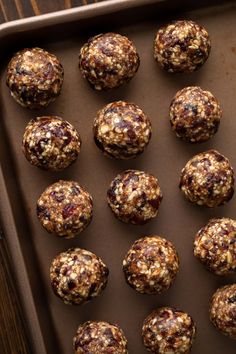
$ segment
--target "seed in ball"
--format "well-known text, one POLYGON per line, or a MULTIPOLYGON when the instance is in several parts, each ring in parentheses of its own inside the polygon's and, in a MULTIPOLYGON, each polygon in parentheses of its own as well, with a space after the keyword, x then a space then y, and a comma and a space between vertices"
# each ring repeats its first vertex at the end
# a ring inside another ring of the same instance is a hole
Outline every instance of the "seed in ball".
POLYGON ((186 313, 177 309, 169 307, 161 307, 151 313, 145 320, 143 324, 142 331, 142 335, 143 343, 147 350, 154 354, 189 354, 196 334, 196 327, 194 322, 192 318, 186 313))
POLYGON ((86 78, 93 88, 97 90, 104 90, 118 87, 132 79, 139 67, 140 59, 135 47, 131 41, 127 37, 114 33, 106 33, 104 34, 100 34, 89 39, 80 50, 79 59, 79 68, 84 78, 86 78))
POLYGON ((160 28, 157 33, 154 42, 154 57, 162 69, 163 69, 171 73, 188 73, 199 69, 206 61, 210 53, 211 45, 209 35, 205 28, 192 21, 183 20, 181 21, 175 21, 160 28))
POLYGON ((108 104, 98 112, 94 122, 93 130, 95 143, 103 152, 107 156, 119 159, 126 159, 133 158, 142 153, 148 144, 151 137, 152 131, 151 123, 149 119, 141 109, 136 104, 119 101, 108 104))
POLYGON ((210 220, 204 227, 199 230, 195 238, 194 247, 194 255, 212 272, 218 275, 228 275, 236 271, 236 221, 229 218, 216 218, 210 220))
POLYGON ((179 260, 177 252, 175 248, 171 242, 159 236, 147 236, 149 237, 144 237, 136 241, 128 252, 123 261, 123 270, 127 283, 138 292, 144 294, 160 294, 167 290, 173 283, 179 269, 179 260))
POLYGON ((102 321, 97 322, 93 321, 88 321, 79 326, 76 334, 73 340, 74 353, 77 354, 128 354, 127 345, 127 340, 121 328, 116 325, 112 324, 102 321))
POLYGON ((228 202, 232 197, 234 193, 234 174, 233 169, 227 158, 215 150, 210 150, 199 154, 198 154, 189 160, 183 169, 181 174, 179 186, 186 198, 192 203, 209 207, 214 207, 222 205, 228 202))
POLYGON ((53 233, 61 237, 68 238, 72 238, 83 231, 88 226, 92 219, 93 204, 91 195, 76 182, 72 181, 64 181, 60 180, 46 188, 38 200, 36 209, 38 218, 41 224, 49 233, 53 233))
POLYGON ((16 53, 11 60, 8 66, 6 83, 10 90, 12 96, 21 106, 33 109, 39 109, 48 106, 49 103, 54 101, 56 97, 60 94, 63 82, 64 72, 63 68, 58 58, 54 55, 40 48, 30 48, 32 49, 27 48, 16 53))
POLYGON ((28 161, 33 165, 46 170, 55 171, 59 171, 64 169, 71 165, 77 158, 80 151, 81 143, 81 139, 79 134, 75 128, 69 122, 65 121, 58 117, 54 116, 42 116, 44 117, 39 117, 30 121, 27 126, 24 133, 22 147, 23 152, 28 161))
POLYGON ((63 252, 56 256, 52 262, 50 269, 50 276, 52 288, 54 292, 65 304, 78 305, 85 303, 99 296, 106 286, 108 280, 109 270, 99 257, 91 252, 80 248, 72 248, 64 252, 63 252))
POLYGON ((206 141, 213 137, 218 130, 220 122, 222 116, 222 112, 219 104, 215 97, 208 91, 204 91, 199 87, 187 87, 177 92, 170 105, 170 120, 173 131, 176 133, 176 136, 188 142, 197 143, 206 141))
POLYGON ((161 202, 163 197, 157 178, 154 176, 145 172, 136 170, 127 170, 116 176, 112 182, 107 192, 107 198, 108 204, 115 216, 122 222, 134 224, 143 224, 156 217, 161 202))
POLYGON ((210 319, 213 324, 220 332, 229 337, 236 340, 236 284, 230 284, 232 285, 227 285, 218 289, 214 294, 211 301, 210 310, 210 319))

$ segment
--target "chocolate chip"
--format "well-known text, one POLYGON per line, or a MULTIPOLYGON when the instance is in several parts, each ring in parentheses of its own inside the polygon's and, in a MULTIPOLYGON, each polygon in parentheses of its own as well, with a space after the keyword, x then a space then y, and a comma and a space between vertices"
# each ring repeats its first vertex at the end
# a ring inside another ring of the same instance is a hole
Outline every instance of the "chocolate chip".
POLYGON ((228 299, 228 301, 231 305, 232 304, 236 302, 236 294, 232 296, 228 299))

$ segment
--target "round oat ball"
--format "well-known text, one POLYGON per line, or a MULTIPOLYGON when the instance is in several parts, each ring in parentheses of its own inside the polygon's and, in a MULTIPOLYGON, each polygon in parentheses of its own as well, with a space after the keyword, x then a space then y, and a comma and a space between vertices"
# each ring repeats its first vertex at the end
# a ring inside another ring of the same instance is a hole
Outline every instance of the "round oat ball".
POLYGON ((142 153, 148 144, 151 137, 152 131, 151 123, 149 119, 141 109, 136 104, 119 101, 108 104, 99 111, 94 121, 93 132, 94 130, 94 139, 96 144, 103 152, 107 156, 120 159, 126 159, 133 158, 142 153))
POLYGON ((128 354, 127 345, 127 340, 121 328, 116 325, 112 324, 102 321, 88 321, 79 326, 76 334, 73 340, 74 353, 77 354, 128 354))
POLYGON ((214 207, 222 205, 229 201, 232 197, 234 193, 234 174, 233 169, 227 158, 215 150, 210 150, 196 155, 188 161, 182 171, 179 186, 186 198, 191 202, 198 205, 203 205, 209 207, 214 207))
POLYGON ((213 295, 210 307, 210 319, 215 327, 225 335, 231 337, 232 339, 236 339, 236 284, 230 284, 232 285, 227 285, 218 289, 213 295))
POLYGON ((140 59, 135 47, 131 41, 127 37, 114 33, 106 33, 104 34, 100 34, 89 39, 80 50, 79 59, 79 67, 84 78, 86 78, 93 88, 97 90, 104 90, 118 87, 127 82, 130 81, 137 71, 139 67, 140 59))
POLYGON ((24 133, 22 147, 23 152, 28 161, 33 165, 46 170, 55 171, 60 171, 71 165, 76 160, 81 148, 81 139, 79 134, 72 124, 56 116, 42 116, 44 117, 39 117, 30 121, 27 126, 24 133))
POLYGON ((115 216, 122 222, 134 224, 143 224, 156 217, 161 202, 163 197, 157 178, 154 176, 145 172, 136 170, 127 170, 122 173, 117 175, 112 182, 107 192, 107 198, 108 204, 115 216))
POLYGON ((192 21, 184 20, 179 21, 175 21, 160 28, 157 33, 154 42, 154 57, 162 69, 163 69, 171 73, 187 73, 192 72, 200 68, 208 58, 210 52, 211 46, 209 35, 205 28, 192 21))
POLYGON ((177 309, 169 307, 162 307, 152 312, 145 320, 143 324, 142 331, 142 337, 144 345, 147 350, 155 354, 189 354, 191 350, 192 345, 195 338, 196 331, 196 327, 192 318, 186 313, 177 309))
POLYGON ((170 105, 170 120, 173 131, 175 132, 177 137, 181 138, 186 141, 192 143, 197 143, 209 140, 218 130, 220 122, 222 116, 222 112, 219 104, 215 97, 208 91, 204 91, 199 87, 187 87, 177 92, 170 105))
POLYGON ((6 83, 10 90, 12 96, 21 106, 33 109, 39 109, 45 107, 56 98, 60 94, 63 82, 64 72, 62 65, 57 57, 43 49, 35 47, 37 48, 27 48, 16 53, 11 60, 8 66, 6 83))
POLYGON ((210 220, 204 227, 199 230, 195 238, 194 247, 194 254, 209 270, 218 275, 228 275, 231 273, 236 271, 236 221, 229 218, 216 218, 210 220))
POLYGON ((127 283, 138 292, 144 294, 159 294, 167 290, 173 283, 179 269, 179 260, 177 252, 175 248, 171 242, 159 236, 148 236, 135 241, 135 242, 123 260, 123 270, 127 283))
POLYGON ((102 260, 98 256, 91 252, 80 248, 72 248, 64 252, 63 252, 56 256, 52 262, 50 269, 50 277, 52 288, 55 294, 66 304, 79 305, 98 297, 105 288, 108 280, 109 270, 102 260))
POLYGON ((61 237, 68 238, 72 238, 84 230, 89 224, 91 222, 93 209, 93 204, 91 195, 76 182, 60 180, 46 188, 38 200, 36 209, 38 218, 41 224, 49 233, 53 233, 61 237))

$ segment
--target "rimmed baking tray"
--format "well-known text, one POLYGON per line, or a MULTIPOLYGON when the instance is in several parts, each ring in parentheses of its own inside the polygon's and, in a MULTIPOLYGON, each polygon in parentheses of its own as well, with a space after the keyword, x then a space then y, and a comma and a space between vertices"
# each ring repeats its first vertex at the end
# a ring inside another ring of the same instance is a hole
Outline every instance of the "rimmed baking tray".
POLYGON ((0 207, 1 221, 9 245, 17 283, 28 326, 33 354, 72 354, 72 338, 79 323, 91 319, 100 319, 117 323, 124 329, 129 341, 129 353, 141 354, 146 352, 141 342, 140 333, 142 322, 147 314, 157 306, 172 305, 187 311, 194 317, 198 330, 192 353, 210 354, 235 353, 235 343, 217 332, 208 320, 208 308, 211 295, 220 285, 234 282, 235 276, 220 278, 207 272, 193 257, 193 239, 196 232, 210 217, 219 216, 236 217, 235 196, 228 205, 214 209, 206 209, 190 205, 182 196, 178 188, 180 170, 189 158, 196 153, 214 147, 230 158, 232 165, 236 168, 235 140, 236 128, 235 116, 236 50, 236 7, 234 2, 206 1, 196 4, 185 1, 115 0, 2 25, 0 29, 1 57, 0 183, 0 207), (5 84, 6 63, 14 52, 27 46, 40 46, 58 55, 65 67, 65 80, 61 96, 44 111, 29 111, 17 105, 10 96, 5 84), (135 78, 127 85, 109 92, 94 92, 82 78, 78 70, 77 59, 79 49, 88 36, 109 30, 127 35, 135 44, 141 57, 141 66, 135 78), (97 110, 105 104, 118 99, 132 101, 140 105, 151 118, 153 126, 153 136, 149 146, 142 156, 130 161, 115 161, 104 157, 94 144, 92 136, 92 122, 97 110), (42 171, 29 165, 21 151, 22 134, 29 118, 45 114, 56 114, 72 122, 80 131, 83 142, 82 151, 76 163, 64 172, 56 174, 42 171), (140 295, 126 285, 121 267, 123 257, 136 238, 147 234, 160 234, 173 241, 180 255, 180 272, 172 288, 161 296, 148 296, 140 295), (110 268, 109 285, 100 298, 81 307, 66 306, 52 293, 49 280, 49 268, 52 258, 59 252, 74 246, 84 247, 100 255, 110 268), (93 194, 95 208, 93 222, 77 239, 63 240, 47 234, 38 223, 35 212, 35 202, 46 186, 55 181, 62 178, 77 180, 93 194), (180 18, 193 19, 206 27, 210 33, 213 47, 209 60, 200 71, 189 75, 170 75, 162 72, 153 60, 152 48, 155 31, 163 22, 180 18), (159 215, 155 220, 144 226, 125 225, 115 219, 106 205, 106 191, 111 180, 119 172, 128 168, 134 168, 146 170, 158 176, 164 195, 159 215), (220 130, 212 140, 200 145, 189 145, 177 139, 171 131, 168 119, 168 109, 170 101, 177 90, 188 85, 199 85, 212 91, 220 101, 224 112, 220 130))

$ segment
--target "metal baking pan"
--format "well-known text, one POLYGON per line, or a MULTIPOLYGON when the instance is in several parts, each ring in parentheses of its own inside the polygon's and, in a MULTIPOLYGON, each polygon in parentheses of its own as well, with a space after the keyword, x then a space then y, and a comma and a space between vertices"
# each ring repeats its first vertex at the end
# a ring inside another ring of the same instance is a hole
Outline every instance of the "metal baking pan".
POLYGON ((119 324, 127 335, 130 353, 141 354, 146 352, 142 345, 140 333, 143 320, 153 308, 163 305, 171 305, 189 312, 195 320, 198 328, 197 337, 192 350, 192 354, 235 354, 235 343, 217 332, 209 322, 208 309, 211 295, 219 286, 233 282, 236 276, 219 278, 206 271, 193 257, 193 239, 197 230, 207 222, 210 217, 221 216, 236 217, 235 197, 226 205, 213 210, 193 206, 185 200, 178 189, 178 182, 181 169, 189 158, 197 153, 213 147, 227 156, 236 170, 235 138, 236 130, 235 112, 236 52, 236 2, 203 1, 198 3, 186 1, 113 0, 93 5, 2 25, 0 29, 1 56, 0 185, 1 196, 0 201, 1 220, 10 250, 22 304, 24 309, 32 344, 32 354, 72 354, 72 338, 79 324, 89 319, 110 321, 119 324), (37 112, 24 109, 12 100, 5 84, 6 65, 13 53, 27 46, 40 46, 56 54, 61 60, 65 69, 65 80, 61 96, 46 109, 37 112), (77 60, 79 48, 92 35, 108 30, 127 35, 135 44, 141 57, 141 66, 135 78, 128 84, 116 90, 105 92, 93 91, 79 73, 77 60), (97 110, 107 103, 119 99, 134 101, 151 117, 154 132, 151 142, 143 155, 131 161, 116 161, 104 157, 94 144, 92 134, 92 122, 97 110), (180 272, 174 284, 168 292, 158 296, 140 295, 125 284, 121 266, 124 255, 135 239, 147 234, 160 234, 173 241, 180 255, 180 272), (74 245, 91 250, 103 258, 110 268, 110 277, 108 286, 101 297, 81 307, 67 306, 54 295, 50 287, 49 268, 52 258, 58 253, 74 245), (65 171, 60 173, 45 172, 31 166, 25 159, 21 151, 22 134, 27 123, 33 116, 56 114, 70 121, 78 128, 83 140, 82 151, 76 163, 65 171), (78 237, 72 240, 59 239, 46 233, 39 224, 35 211, 36 200, 45 187, 59 179, 77 179, 93 195, 95 207, 92 224, 78 237), (210 58, 200 71, 188 75, 172 75, 162 72, 154 61, 152 51, 154 34, 161 24, 171 19, 194 19, 207 28, 211 36, 213 46, 210 58), (115 219, 106 205, 106 192, 110 182, 117 173, 128 168, 135 168, 149 171, 158 177, 164 194, 164 199, 157 218, 144 226, 125 225, 115 219), (190 145, 177 139, 171 131, 168 119, 168 110, 171 99, 177 90, 188 85, 199 85, 213 92, 220 101, 223 109, 223 119, 218 134, 210 141, 200 145, 190 145))

